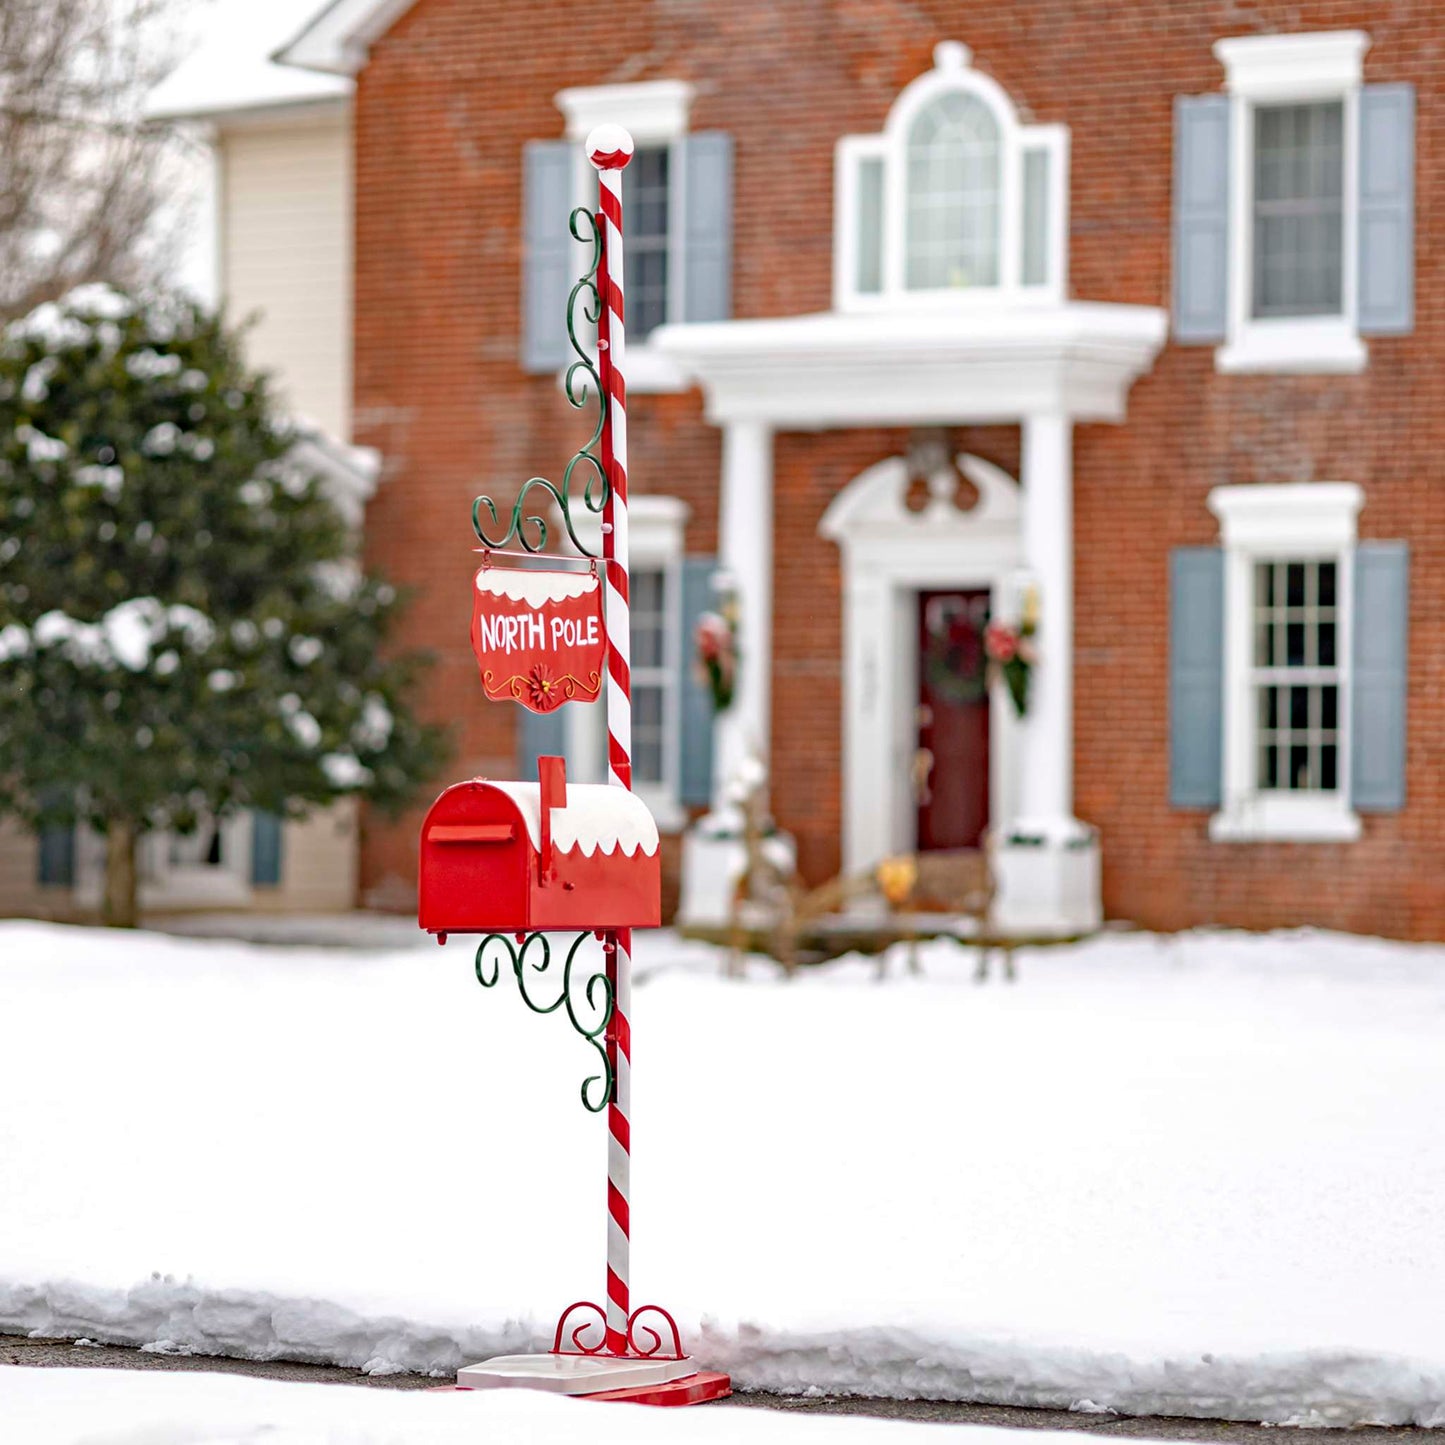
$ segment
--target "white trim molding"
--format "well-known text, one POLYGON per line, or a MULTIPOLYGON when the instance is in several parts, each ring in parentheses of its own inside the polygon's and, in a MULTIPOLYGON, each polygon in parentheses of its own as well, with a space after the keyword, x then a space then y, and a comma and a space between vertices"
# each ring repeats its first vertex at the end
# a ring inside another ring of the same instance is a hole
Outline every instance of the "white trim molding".
POLYGON ((555 95, 554 102, 565 118, 567 140, 583 141, 590 131, 603 124, 620 124, 628 129, 637 145, 654 145, 669 142, 687 133, 695 86, 675 79, 627 84, 566 88, 555 95))
POLYGON ((1210 818, 1209 836, 1216 841, 1349 841, 1360 837, 1361 823, 1350 804, 1351 665, 1353 637, 1353 571, 1358 515, 1365 494, 1355 483, 1318 483, 1219 486, 1209 493, 1208 506, 1220 522, 1220 540, 1225 552, 1223 747, 1222 807, 1210 818), (1262 790, 1257 785, 1256 717, 1251 676, 1254 642, 1254 567, 1259 560, 1329 560, 1336 563, 1338 690, 1337 788, 1330 792, 1310 793, 1262 790))
POLYGON ((1358 249, 1358 115, 1364 56, 1371 39, 1362 31, 1343 31, 1225 38, 1214 43, 1214 53, 1225 69, 1225 89, 1230 99, 1230 122, 1227 339, 1215 353, 1216 370, 1225 373, 1357 373, 1366 367, 1369 350, 1359 335, 1357 317, 1358 249), (1339 315, 1263 318, 1253 317, 1253 172, 1255 112, 1260 105, 1299 104, 1339 100, 1343 109, 1341 307, 1339 315))
MULTIPOLYGON (((144 910, 247 907, 253 900, 254 893, 251 879, 253 814, 243 808, 220 822, 221 860, 218 865, 171 863, 169 856, 173 836, 163 831, 143 834, 137 846, 138 904, 144 910)), ((77 905, 90 911, 100 906, 103 897, 106 865, 106 839, 83 824, 76 829, 76 875, 73 894, 77 905)))
POLYGON ((909 306, 917 308, 969 308, 1033 300, 1056 303, 1066 295, 1069 133, 1063 125, 1023 125, 1010 95, 990 76, 972 67, 970 49, 958 41, 944 41, 934 47, 934 68, 912 81, 897 97, 880 134, 840 137, 835 154, 834 261, 834 307, 840 311, 873 311, 909 306), (908 137, 915 120, 928 105, 950 93, 972 96, 986 107, 999 129, 998 284, 910 290, 904 277, 907 237, 908 137), (858 286, 860 173, 865 161, 881 165, 881 289, 866 292, 858 286), (1025 195, 1025 155, 1039 152, 1047 169, 1044 203, 1043 280, 1025 285, 1023 274, 1025 195))
POLYGON ((826 313, 797 317, 666 326, 654 333, 655 345, 703 388, 707 415, 714 424, 753 420, 776 427, 954 424, 1013 421, 1033 413, 1066 415, 1081 420, 1122 421, 1131 384, 1152 366, 1166 336, 1167 316, 1160 308, 1117 304, 1070 302, 1054 306, 983 309, 962 326, 956 313, 908 312, 855 316, 826 313))
POLYGON ((333 0, 312 17, 294 38, 275 52, 273 58, 280 64, 354 77, 366 63, 371 45, 411 8, 416 0, 333 0))
MULTIPOLYGON (((682 318, 686 257, 686 169, 681 142, 687 134, 695 86, 677 79, 563 89, 553 99, 564 118, 566 139, 578 142, 573 175, 574 205, 596 209, 596 174, 580 144, 591 131, 602 124, 618 124, 628 129, 638 147, 668 149, 668 282, 667 315, 670 322, 682 318)), ((658 349, 652 335, 643 340, 629 340, 627 356, 627 389, 634 394, 674 394, 687 390, 687 383, 676 361, 658 349)), ((559 385, 565 385, 566 367, 558 373, 559 385)))
MULTIPOLYGON (((921 590, 956 588, 990 590, 996 614, 1010 611, 1020 586, 1024 562, 1020 489, 1016 481, 990 462, 964 453, 952 463, 977 491, 978 501, 967 513, 953 503, 959 477, 948 466, 927 477, 927 503, 915 513, 904 503, 911 478, 907 459, 893 456, 863 471, 834 498, 819 524, 819 534, 838 544, 842 555, 844 617, 843 856, 845 873, 861 872, 890 854, 916 848, 916 805, 907 784, 917 740, 915 713, 918 693, 916 599, 921 590)), ((1016 813, 1021 727, 1002 686, 993 686, 990 701, 990 830, 998 836, 1016 813)))
POLYGON ((1326 98, 1362 84, 1363 56, 1370 44, 1370 37, 1362 30, 1243 36, 1219 39, 1212 50, 1226 71, 1225 91, 1254 101, 1281 102, 1326 98))

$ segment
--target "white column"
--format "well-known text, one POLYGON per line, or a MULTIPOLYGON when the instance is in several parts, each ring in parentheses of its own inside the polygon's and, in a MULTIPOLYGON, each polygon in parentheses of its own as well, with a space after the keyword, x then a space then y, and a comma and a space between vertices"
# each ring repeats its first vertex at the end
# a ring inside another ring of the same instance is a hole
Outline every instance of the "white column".
POLYGON ((1035 643, 1039 660, 1032 673, 1028 714, 1021 724, 1023 750, 1016 831, 1058 843, 1079 837, 1083 830, 1073 817, 1073 541, 1072 420, 1066 415, 1046 413, 1025 417, 1022 427, 1023 552, 1039 596, 1039 621, 1035 643))
POLYGON ((714 809, 722 807, 722 790, 747 757, 754 754, 767 762, 770 744, 773 545, 773 432, 766 424, 753 421, 731 421, 723 430, 719 526, 719 564, 736 589, 740 616, 738 640, 740 656, 738 683, 732 705, 717 717, 714 759, 714 809))

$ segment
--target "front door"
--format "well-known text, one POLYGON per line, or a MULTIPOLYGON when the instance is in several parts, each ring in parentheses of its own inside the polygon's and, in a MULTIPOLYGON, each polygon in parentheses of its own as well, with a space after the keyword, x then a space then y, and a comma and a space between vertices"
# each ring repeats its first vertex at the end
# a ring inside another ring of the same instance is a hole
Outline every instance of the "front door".
POLYGON ((989 594, 986 590, 921 592, 918 599, 919 697, 916 715, 918 736, 913 781, 917 810, 917 845, 920 851, 980 847, 989 819, 989 704, 983 635, 989 614, 989 594))

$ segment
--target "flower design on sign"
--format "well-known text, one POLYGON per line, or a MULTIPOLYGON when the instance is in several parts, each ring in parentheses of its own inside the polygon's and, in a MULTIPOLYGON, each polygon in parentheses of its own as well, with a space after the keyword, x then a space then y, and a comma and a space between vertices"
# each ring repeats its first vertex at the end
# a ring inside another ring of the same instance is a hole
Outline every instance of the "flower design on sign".
POLYGON ((551 711, 565 700, 562 689, 548 667, 541 662, 531 668, 526 678, 526 687, 528 703, 532 710, 539 712, 551 711))

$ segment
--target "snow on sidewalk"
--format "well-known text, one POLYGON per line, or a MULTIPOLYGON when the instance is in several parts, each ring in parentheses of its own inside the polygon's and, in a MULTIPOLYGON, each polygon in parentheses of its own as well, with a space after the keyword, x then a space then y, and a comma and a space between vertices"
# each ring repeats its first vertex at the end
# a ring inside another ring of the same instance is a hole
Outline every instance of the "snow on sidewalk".
POLYGON ((333 1445, 577 1445, 672 1445, 680 1440, 705 1445, 747 1439, 751 1445, 928 1445, 946 1433, 956 1442, 967 1430, 969 1445, 1061 1445, 1058 1432, 1022 1432, 991 1428, 938 1426, 725 1408, 659 1409, 579 1401, 520 1391, 435 1394, 327 1384, 284 1383, 217 1373, 0 1368, 0 1421, 7 1439, 27 1445, 333 1445))
MULTIPOLYGON (((1445 1423, 1445 1129, 1445 950, 1320 935, 1107 936, 1077 947, 1021 953, 1018 985, 972 985, 972 960, 945 943, 924 951, 928 978, 874 985, 871 965, 845 962, 785 985, 760 965, 744 983, 720 980, 713 951, 660 934, 641 938, 634 1010, 634 1299, 671 1307, 697 1357, 749 1386, 1310 1423, 1445 1423)), ((508 976, 490 993, 475 984, 468 945, 390 952, 283 948, 0 923, 0 1014, 7 1085, 0 1127, 0 1329, 391 1369, 434 1370, 546 1343, 558 1309, 602 1290, 605 1130, 577 1101, 592 1055, 560 1018, 528 1014, 508 976)))

